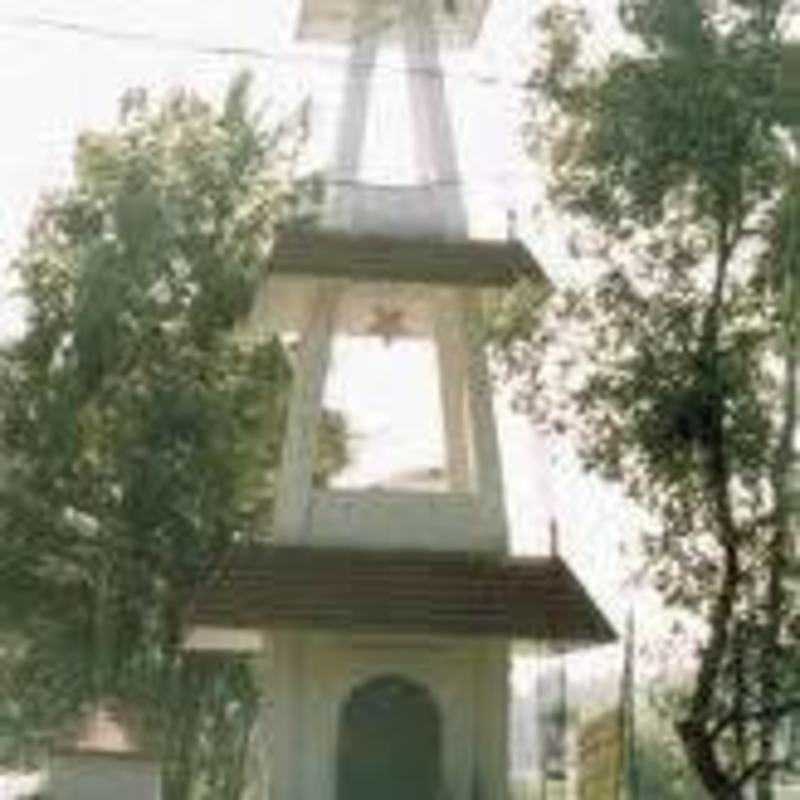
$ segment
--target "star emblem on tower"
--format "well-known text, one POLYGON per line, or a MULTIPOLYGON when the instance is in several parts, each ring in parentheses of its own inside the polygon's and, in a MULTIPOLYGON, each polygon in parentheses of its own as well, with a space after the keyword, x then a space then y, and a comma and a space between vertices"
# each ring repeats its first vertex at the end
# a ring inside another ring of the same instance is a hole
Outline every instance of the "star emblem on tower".
POLYGON ((396 337, 407 335, 408 331, 405 324, 405 312, 400 309, 387 307, 382 305, 377 305, 372 312, 372 319, 367 327, 367 332, 372 335, 380 336, 384 344, 388 347, 396 337))

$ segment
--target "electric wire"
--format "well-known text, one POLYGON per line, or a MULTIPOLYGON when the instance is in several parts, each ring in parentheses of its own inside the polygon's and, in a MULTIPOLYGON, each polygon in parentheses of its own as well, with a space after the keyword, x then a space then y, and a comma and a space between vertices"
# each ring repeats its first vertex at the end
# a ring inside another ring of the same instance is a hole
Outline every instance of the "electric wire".
POLYGON ((351 63, 346 58, 311 53, 280 51, 248 46, 205 44, 175 37, 168 37, 144 31, 131 31, 37 15, 0 16, 0 27, 25 30, 45 30, 126 44, 185 51, 198 55, 225 58, 244 58, 261 61, 311 63, 324 67, 338 67, 367 72, 385 72, 403 74, 419 74, 511 90, 530 95, 536 91, 530 80, 516 81, 505 79, 495 75, 409 64, 402 66, 378 62, 351 63))
MULTIPOLYGON (((177 50, 201 56, 220 58, 237 58, 278 63, 306 63, 328 68, 353 69, 369 73, 424 74, 437 78, 515 90, 530 96, 535 90, 528 82, 514 82, 494 75, 409 64, 399 65, 377 62, 351 63, 348 58, 314 53, 270 50, 265 48, 230 45, 214 45, 142 31, 132 31, 40 15, 0 15, 0 28, 24 31, 48 31, 128 45, 177 50)), ((392 192, 406 188, 412 191, 437 188, 458 187, 465 191, 467 197, 485 197, 501 191, 507 192, 523 181, 510 175, 466 179, 461 176, 442 178, 422 183, 408 184, 374 183, 364 180, 327 176, 323 178, 325 186, 392 192)))

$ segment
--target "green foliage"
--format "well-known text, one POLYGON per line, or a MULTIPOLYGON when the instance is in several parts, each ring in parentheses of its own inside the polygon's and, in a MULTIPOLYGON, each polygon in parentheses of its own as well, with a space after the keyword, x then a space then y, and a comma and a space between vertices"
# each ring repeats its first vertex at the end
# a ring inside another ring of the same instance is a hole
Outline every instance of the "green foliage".
POLYGON ((679 741, 672 730, 668 717, 664 717, 651 707, 645 707, 647 714, 641 714, 637 732, 635 758, 635 765, 639 796, 648 800, 705 800, 708 796, 703 790, 685 757, 679 741))
MULTIPOLYGON (((62 193, 43 199, 17 263, 28 311, 26 334, 0 354, 0 423, 6 471, 0 491, 0 627, 9 633, 0 655, 0 732, 10 757, 37 754, 97 701, 113 696, 138 709, 165 766, 165 798, 239 798, 258 688, 248 665, 226 659, 197 661, 179 650, 181 616, 193 590, 232 542, 268 533, 259 527, 271 505, 292 368, 279 341, 244 336, 236 326, 248 310, 278 225, 292 213, 304 188, 293 179, 293 165, 304 134, 299 123, 267 124, 250 110, 248 75, 234 80, 221 111, 189 92, 177 91, 158 104, 138 90, 124 96, 119 123, 112 131, 85 133, 76 146, 74 183, 62 193)), ((316 472, 320 483, 346 461, 343 421, 328 414, 322 437, 325 459, 316 472)))
POLYGON ((690 697, 676 721, 688 759, 713 797, 737 799, 752 781, 767 798, 778 718, 799 698, 788 677, 797 634, 787 581, 787 550, 792 533, 789 503, 795 400, 797 205, 796 175, 777 122, 781 2, 708 4, 686 0, 629 0, 622 4, 623 21, 638 38, 636 54, 616 54, 602 69, 582 67, 582 14, 560 3, 542 18, 558 68, 538 70, 536 150, 549 156, 551 197, 578 227, 602 242, 581 285, 558 293, 547 308, 518 313, 523 304, 512 300, 490 333, 511 375, 522 382, 519 403, 539 421, 572 436, 587 468, 621 485, 651 521, 643 539, 651 576, 667 604, 694 613, 707 625, 690 697))

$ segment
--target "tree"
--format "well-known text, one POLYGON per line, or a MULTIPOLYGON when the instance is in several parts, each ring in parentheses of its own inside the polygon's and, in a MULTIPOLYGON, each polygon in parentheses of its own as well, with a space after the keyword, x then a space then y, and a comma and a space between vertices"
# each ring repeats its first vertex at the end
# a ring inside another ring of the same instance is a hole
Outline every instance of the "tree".
MULTIPOLYGON (((690 767, 673 728, 669 724, 669 717, 665 716, 663 694, 660 689, 651 702, 647 691, 637 693, 638 722, 636 730, 635 767, 636 777, 636 788, 630 785, 625 797, 660 800, 705 800, 708 796, 701 786, 696 774, 690 767)), ((681 687, 677 686, 672 689, 679 694, 681 687)))
POLYGON ((586 467, 621 485, 650 521, 642 541, 651 576, 668 605, 689 610, 705 625, 690 693, 677 712, 676 729, 689 761, 711 797, 736 800, 753 784, 760 800, 771 797, 771 775, 781 766, 774 743, 779 719, 800 703, 796 666, 798 615, 787 578, 793 526, 792 485, 798 308, 800 182, 779 124, 780 33, 785 9, 779 0, 733 0, 712 5, 693 0, 623 0, 620 19, 633 40, 632 52, 615 54, 604 66, 583 67, 586 24, 581 8, 557 2, 541 18, 549 43, 549 59, 534 74, 537 147, 547 158, 551 200, 597 242, 579 288, 564 290, 543 312, 532 313, 525 286, 512 295, 493 324, 492 336, 508 372, 522 383, 518 400, 537 420, 573 436, 586 467))
MULTIPOLYGON (((291 375, 291 363, 278 339, 257 340, 237 333, 267 259, 277 226, 289 220, 309 187, 295 178, 294 167, 304 133, 303 117, 270 124, 250 109, 250 76, 235 79, 220 110, 190 92, 176 91, 157 104, 139 90, 124 95, 118 127, 111 131, 86 133, 77 143, 73 184, 62 193, 43 198, 16 264, 28 310, 25 336, 0 352, 0 426, 5 467, 0 494, 0 630, 5 632, 0 659, 0 726, 8 757, 47 746, 89 708, 109 697, 139 709, 153 746, 164 762, 165 798, 240 798, 259 688, 247 664, 228 657, 194 658, 180 651, 181 619, 192 590, 233 542, 268 534, 259 524, 270 507, 291 375)), ((342 419, 326 413, 319 480, 342 466, 346 455, 342 419)))

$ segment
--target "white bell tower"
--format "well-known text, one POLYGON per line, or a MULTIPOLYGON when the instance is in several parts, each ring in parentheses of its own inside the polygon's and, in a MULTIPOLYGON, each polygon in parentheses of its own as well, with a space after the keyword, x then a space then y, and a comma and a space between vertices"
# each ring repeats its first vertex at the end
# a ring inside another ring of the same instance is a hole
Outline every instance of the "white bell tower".
MULTIPOLYGON (((460 0, 400 0, 396 2, 350 3, 348 20, 317 3, 316 14, 309 10, 307 24, 299 31, 301 36, 345 41, 345 31, 350 31, 348 71, 333 160, 329 176, 333 185, 327 220, 334 227, 355 233, 442 237, 448 239, 464 239, 468 232, 460 189, 460 176, 455 141, 440 61, 440 50, 447 46, 467 47, 476 36, 486 4, 460 0), (360 181, 369 106, 375 83, 376 60, 382 45, 401 47, 405 57, 406 87, 412 143, 413 184, 405 187, 371 187, 360 181)), ((344 3, 337 6, 340 15, 344 3)))
POLYGON ((269 543, 235 549, 189 612, 187 647, 198 649, 265 647, 270 663, 266 688, 270 709, 269 797, 273 800, 477 800, 508 796, 509 669, 512 644, 565 648, 614 640, 613 631, 558 555, 521 559, 510 555, 500 455, 486 355, 479 333, 487 304, 521 274, 547 288, 543 273, 517 240, 471 240, 459 187, 456 149, 439 60, 441 47, 470 47, 478 32, 489 0, 303 0, 298 38, 339 42, 351 50, 326 212, 318 226, 284 229, 277 238, 249 325, 297 337, 293 383, 269 543), (335 337, 376 337, 427 340, 435 348, 444 446, 441 487, 337 488, 314 486, 313 467, 324 392, 335 337), (360 181, 371 86, 379 45, 400 46, 405 52, 416 184, 386 190, 360 181))
POLYGON ((321 230, 311 238, 286 234, 276 247, 264 302, 254 315, 282 332, 291 331, 301 335, 274 529, 278 541, 377 547, 408 546, 459 549, 467 545, 488 551, 506 552, 508 539, 499 454, 485 354, 478 338, 480 313, 492 289, 506 283, 514 270, 537 270, 523 248, 515 242, 470 243, 459 185, 456 151, 439 60, 441 41, 465 46, 476 36, 486 3, 473 0, 399 0, 375 3, 309 0, 303 7, 299 35, 350 43, 348 76, 331 174, 333 184, 321 230), (378 333, 431 340, 437 352, 440 402, 444 424, 446 494, 312 491, 313 449, 334 336, 360 336, 378 333), (377 189, 359 181, 371 86, 378 48, 381 43, 399 44, 406 54, 410 120, 417 180, 414 185, 377 189))

